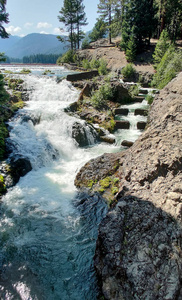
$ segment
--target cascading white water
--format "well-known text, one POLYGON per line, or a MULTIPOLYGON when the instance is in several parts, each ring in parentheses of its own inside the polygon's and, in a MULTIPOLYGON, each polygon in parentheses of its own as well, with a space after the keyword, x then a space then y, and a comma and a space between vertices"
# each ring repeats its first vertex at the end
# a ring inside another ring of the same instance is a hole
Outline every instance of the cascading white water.
POLYGON ((118 120, 129 121, 130 125, 130 130, 126 129, 118 130, 118 134, 117 132, 119 142, 120 141, 123 140, 135 141, 138 138, 141 133, 141 131, 137 129, 137 122, 141 121, 146 122, 148 117, 139 115, 134 115, 134 113, 135 109, 139 108, 143 109, 147 109, 148 107, 147 101, 145 100, 144 99, 142 103, 135 103, 123 105, 120 107, 124 109, 127 108, 129 111, 128 115, 124 116, 125 115, 121 116, 118 115, 118 120))
MULTIPOLYGON (((106 206, 98 196, 91 197, 87 195, 77 196, 74 181, 76 174, 82 165, 90 159, 106 152, 118 151, 119 146, 105 144, 105 143, 79 148, 77 143, 72 137, 72 127, 75 122, 80 122, 83 126, 84 122, 68 115, 63 109, 78 98, 78 92, 66 79, 58 84, 55 77, 40 76, 45 68, 33 67, 33 75, 17 75, 24 79, 24 83, 29 95, 29 100, 24 108, 18 112, 9 124, 11 129, 8 143, 13 151, 11 156, 21 155, 28 158, 33 166, 33 170, 23 177, 15 187, 11 188, 3 198, 1 207, 0 232, 1 247, 0 256, 0 268, 1 272, 0 293, 2 299, 44 300, 94 300, 97 296, 96 280, 93 269, 93 257, 98 225, 107 211, 106 206)), ((89 145, 95 140, 90 131, 86 125, 85 130, 88 136, 89 145)), ((51 70, 63 75, 67 73, 65 69, 56 67, 56 71, 52 66, 51 70)))
MULTIPOLYGON (((21 75, 25 82, 25 86, 29 94, 29 100, 24 108, 18 112, 9 124, 11 130, 8 142, 12 150, 12 156, 21 155, 28 158, 33 166, 33 170, 20 180, 16 186, 10 189, 3 199, 1 207, 0 236, 2 247, 0 254, 0 267, 2 274, 2 279, 0 285, 0 293, 3 299, 47 299, 52 300, 67 299, 96 299, 97 291, 96 282, 92 264, 98 225, 106 211, 106 205, 100 200, 93 198, 89 201, 88 195, 84 196, 87 201, 75 208, 75 203, 79 202, 74 184, 74 180, 77 172, 84 163, 106 150, 99 144, 94 147, 79 148, 76 142, 72 137, 72 126, 77 119, 66 114, 63 109, 78 98, 78 91, 68 82, 64 80, 58 84, 55 78, 38 76, 32 75, 21 75)), ((86 126, 89 144, 94 141, 90 131, 86 126)), ((108 146, 107 151, 114 151, 114 146, 108 146)))

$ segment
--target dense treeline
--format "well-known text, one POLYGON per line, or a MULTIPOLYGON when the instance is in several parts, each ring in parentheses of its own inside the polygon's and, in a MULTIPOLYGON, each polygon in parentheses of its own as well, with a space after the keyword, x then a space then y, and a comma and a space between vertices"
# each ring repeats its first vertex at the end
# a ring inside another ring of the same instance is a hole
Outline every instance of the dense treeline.
MULTIPOLYGON (((89 36, 90 41, 94 41, 107 35, 111 44, 112 38, 121 34, 122 40, 121 45, 121 49, 125 51, 128 61, 133 61, 137 53, 141 52, 150 45, 150 40, 152 37, 159 38, 164 29, 168 34, 168 38, 174 43, 180 37, 182 40, 182 1, 180 0, 128 0, 99 0, 98 9, 99 17, 92 31, 89 36)), ((83 46, 86 48, 89 41, 87 37, 87 40, 83 42, 83 46)))
POLYGON ((23 57, 23 61, 21 62, 26 63, 37 63, 52 64, 56 64, 56 62, 58 58, 59 56, 60 58, 60 55, 52 54, 47 54, 49 55, 43 54, 38 54, 34 55, 26 56, 23 57))

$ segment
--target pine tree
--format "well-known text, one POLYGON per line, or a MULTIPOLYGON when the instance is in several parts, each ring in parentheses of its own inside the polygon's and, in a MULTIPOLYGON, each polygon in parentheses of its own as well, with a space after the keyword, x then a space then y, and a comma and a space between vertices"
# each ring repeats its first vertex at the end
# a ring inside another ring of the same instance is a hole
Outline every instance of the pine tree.
MULTIPOLYGON (((76 19, 76 14, 75 1, 69 0, 64 0, 64 2, 63 6, 60 11, 60 16, 58 16, 59 21, 64 24, 67 29, 67 30, 69 33, 69 40, 71 48, 72 51, 74 47, 74 39, 73 35, 74 31, 74 27, 76 19)), ((62 39, 59 35, 58 38, 61 42, 62 40, 62 39)))
POLYGON ((77 48, 79 49, 80 44, 80 40, 82 40, 84 36, 84 34, 82 30, 81 32, 81 27, 86 25, 88 24, 87 21, 86 15, 84 11, 85 7, 83 4, 83 0, 75 0, 76 2, 76 23, 77 39, 77 48))
POLYGON ((107 30, 106 25, 103 19, 102 18, 98 18, 91 33, 90 32, 89 37, 91 41, 92 42, 93 42, 104 37, 106 34, 107 30))
POLYGON ((5 9, 6 4, 6 0, 0 0, 0 37, 3 38, 8 38, 9 36, 9 34, 8 34, 3 26, 3 23, 7 23, 6 24, 10 21, 8 19, 9 15, 10 14, 6 13, 6 7, 5 9))
MULTIPOLYGON (((59 21, 65 25, 69 34, 69 38, 68 39, 70 43, 70 47, 72 51, 73 50, 80 47, 79 46, 80 41, 83 37, 83 32, 81 31, 81 27, 85 25, 87 25, 86 20, 86 16, 84 10, 85 8, 83 4, 83 0, 64 0, 63 6, 59 13, 61 14, 58 17, 59 21)), ((59 41, 63 41, 62 37, 58 36, 59 41)))
POLYGON ((124 48, 125 52, 128 48, 128 43, 130 43, 130 49, 132 45, 132 49, 136 49, 137 52, 140 52, 143 48, 144 46, 149 45, 150 45, 150 40, 152 36, 152 34, 156 27, 155 16, 155 9, 154 0, 130 0, 127 4, 125 8, 125 13, 123 22, 122 33, 122 41, 121 46, 124 48), (131 42, 131 36, 132 38, 132 43, 131 42), (135 48, 134 46, 134 41, 135 43, 135 48))
POLYGON ((107 27, 109 31, 109 42, 111 45, 112 29, 112 23, 115 10, 116 4, 117 4, 117 0, 100 0, 100 3, 98 5, 98 14, 99 12, 104 21, 107 25, 107 27))
POLYGON ((158 38, 165 28, 168 32, 171 39, 171 40, 175 40, 181 33, 182 21, 182 1, 180 0, 156 0, 156 1, 158 8, 158 18, 159 22, 158 31, 158 38))

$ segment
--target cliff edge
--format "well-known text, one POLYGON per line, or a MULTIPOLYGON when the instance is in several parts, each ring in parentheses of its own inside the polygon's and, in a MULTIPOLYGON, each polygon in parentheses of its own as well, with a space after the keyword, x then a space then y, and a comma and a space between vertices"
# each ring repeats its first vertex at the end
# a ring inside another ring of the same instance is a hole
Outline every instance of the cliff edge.
MULTIPOLYGON (((156 97, 151 107, 149 118, 149 124, 147 128, 130 149, 116 154, 105 154, 87 163, 76 176, 75 184, 79 187, 87 186, 91 183, 92 189, 99 190, 100 181, 105 179, 108 175, 119 179, 118 184, 118 192, 115 198, 115 206, 110 210, 100 226, 95 255, 95 265, 100 285, 101 294, 105 299, 120 300, 138 299, 142 300, 157 299, 163 300, 182 299, 182 247, 182 149, 182 73, 179 73, 156 97)), ((109 184, 106 189, 110 188, 109 184)))

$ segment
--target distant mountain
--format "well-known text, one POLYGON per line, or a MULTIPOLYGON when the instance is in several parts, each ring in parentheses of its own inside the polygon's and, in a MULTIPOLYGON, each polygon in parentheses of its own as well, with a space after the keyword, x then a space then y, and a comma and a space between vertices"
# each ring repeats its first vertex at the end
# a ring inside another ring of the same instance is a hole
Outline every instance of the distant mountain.
POLYGON ((5 55, 9 57, 18 58, 23 58, 23 56, 28 56, 34 54, 59 54, 63 53, 67 51, 67 46, 66 48, 67 43, 62 43, 57 39, 56 35, 49 34, 45 34, 33 33, 23 37, 11 36, 7 39, 0 39, 0 52, 5 52, 5 55))
POLYGON ((5 39, 0 39, 0 52, 5 52, 5 53, 19 41, 22 38, 18 36, 10 36, 9 38, 5 39))

